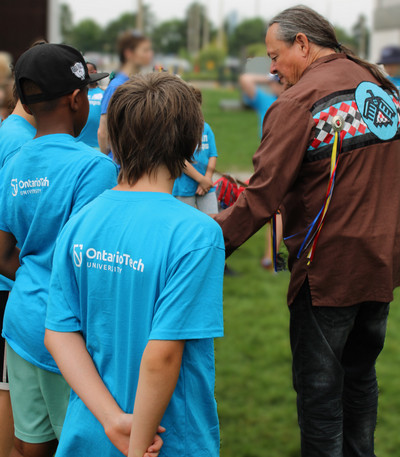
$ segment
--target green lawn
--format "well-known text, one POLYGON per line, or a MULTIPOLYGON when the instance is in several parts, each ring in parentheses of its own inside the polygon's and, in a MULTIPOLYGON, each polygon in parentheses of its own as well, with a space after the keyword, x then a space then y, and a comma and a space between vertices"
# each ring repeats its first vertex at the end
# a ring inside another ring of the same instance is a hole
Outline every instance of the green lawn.
MULTIPOLYGON (((289 273, 275 275, 263 270, 258 266, 264 247, 264 236, 262 230, 231 257, 228 264, 240 273, 239 277, 226 279, 224 287, 225 338, 216 342, 217 383, 216 390, 222 431, 222 457, 296 457, 300 455, 299 436, 297 424, 294 393, 291 384, 291 360, 288 333, 289 314, 285 302, 289 273)), ((377 367, 381 393, 379 419, 376 437, 378 457, 400 457, 399 415, 400 411, 400 296, 398 292, 391 312, 386 346, 377 367)), ((225 170, 251 170, 251 156, 257 146, 257 123, 255 115, 250 112, 223 113, 218 108, 219 99, 238 96, 234 91, 204 91, 204 102, 205 117, 215 132, 220 155, 218 167, 225 170)))

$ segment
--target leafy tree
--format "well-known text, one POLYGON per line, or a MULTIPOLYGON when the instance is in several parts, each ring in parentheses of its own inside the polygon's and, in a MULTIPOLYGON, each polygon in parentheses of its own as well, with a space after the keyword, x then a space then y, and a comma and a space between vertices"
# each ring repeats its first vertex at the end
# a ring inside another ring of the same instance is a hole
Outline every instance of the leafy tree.
POLYGON ((210 71, 216 70, 223 65, 226 57, 226 52, 214 45, 209 45, 199 52, 198 60, 201 70, 210 71))
MULTIPOLYGON (((137 13, 123 13, 120 17, 108 23, 104 30, 105 38, 107 44, 105 50, 110 51, 114 51, 118 36, 122 33, 127 30, 132 30, 136 29, 137 17, 137 13)), ((144 20, 144 26, 145 34, 150 35, 154 22, 154 18, 151 12, 149 7, 145 5, 143 8, 144 20)))
POLYGON ((103 49, 103 32, 101 26, 97 24, 94 20, 90 19, 86 19, 81 21, 76 25, 73 28, 70 35, 71 37, 71 44, 79 50, 84 53, 90 51, 94 51, 101 52, 103 49))
POLYGON ((248 45, 246 48, 246 57, 248 58, 261 57, 265 57, 267 56, 266 49, 266 45, 263 43, 256 43, 254 44, 248 45))
POLYGON ((259 18, 254 18, 252 19, 247 19, 243 21, 238 25, 234 31, 229 37, 228 43, 229 51, 231 55, 240 55, 243 51, 246 46, 258 43, 263 43, 265 39, 266 31, 266 24, 263 19, 259 18))
POLYGON ((152 35, 153 45, 156 52, 167 54, 179 54, 179 52, 187 46, 187 26, 186 21, 178 19, 173 19, 162 23, 154 29, 152 35))

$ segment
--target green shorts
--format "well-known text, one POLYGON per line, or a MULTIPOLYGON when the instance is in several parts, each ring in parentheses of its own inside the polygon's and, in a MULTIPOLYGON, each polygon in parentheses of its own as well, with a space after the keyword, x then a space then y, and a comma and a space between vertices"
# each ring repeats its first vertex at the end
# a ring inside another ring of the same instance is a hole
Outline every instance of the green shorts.
POLYGON ((59 440, 70 396, 70 388, 62 376, 40 368, 28 362, 22 358, 7 344, 7 358, 11 400, 14 418, 15 436, 22 441, 28 443, 44 443, 55 439, 59 440))

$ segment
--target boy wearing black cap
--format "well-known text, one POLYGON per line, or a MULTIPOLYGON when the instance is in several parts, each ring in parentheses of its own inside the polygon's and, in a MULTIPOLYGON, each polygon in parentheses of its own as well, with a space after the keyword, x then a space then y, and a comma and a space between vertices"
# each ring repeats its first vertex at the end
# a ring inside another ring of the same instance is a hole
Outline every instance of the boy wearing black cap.
POLYGON ((0 273, 16 281, 8 301, 4 318, 3 335, 7 342, 9 380, 15 427, 15 443, 11 456, 25 455, 39 457, 52 457, 57 446, 69 398, 69 389, 43 342, 47 298, 54 246, 57 236, 69 218, 98 195, 116 184, 117 168, 106 156, 75 140, 86 123, 89 108, 86 88, 91 82, 104 78, 106 74, 89 75, 85 62, 78 51, 66 45, 41 44, 25 52, 15 66, 15 80, 18 93, 25 110, 34 115, 37 125, 37 133, 34 139, 25 144, 18 153, 7 162, 0 175, 0 273))

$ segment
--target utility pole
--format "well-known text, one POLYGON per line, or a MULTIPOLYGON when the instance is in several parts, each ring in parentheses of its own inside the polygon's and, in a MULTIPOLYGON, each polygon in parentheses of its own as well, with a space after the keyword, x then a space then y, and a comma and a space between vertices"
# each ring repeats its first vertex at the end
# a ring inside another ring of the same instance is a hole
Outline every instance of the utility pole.
POLYGON ((207 47, 209 45, 210 37, 210 30, 208 14, 208 3, 210 2, 207 2, 207 5, 204 6, 203 11, 204 11, 203 18, 203 48, 207 47))
POLYGON ((187 32, 188 42, 188 52, 193 55, 197 55, 200 50, 201 32, 201 6, 197 3, 193 3, 188 12, 188 28, 187 32))
POLYGON ((143 0, 137 0, 137 7, 136 24, 136 28, 139 32, 144 33, 144 15, 143 0))

